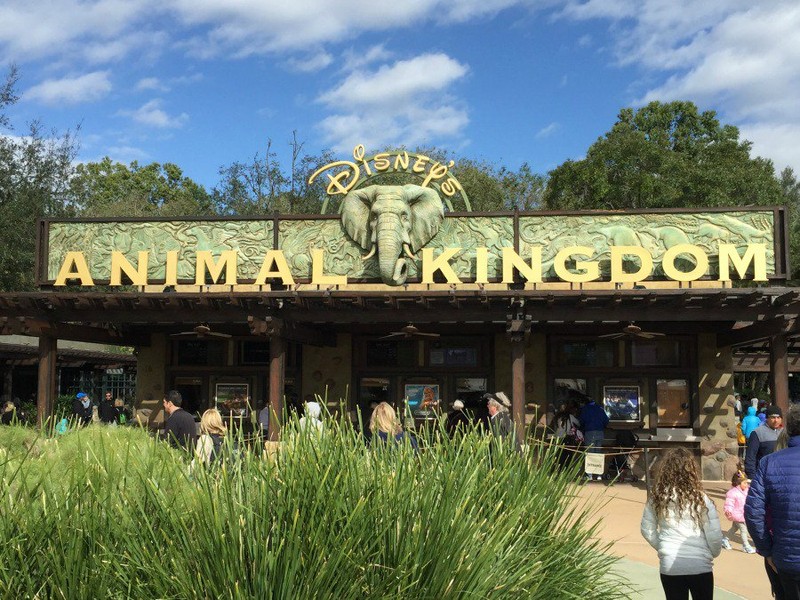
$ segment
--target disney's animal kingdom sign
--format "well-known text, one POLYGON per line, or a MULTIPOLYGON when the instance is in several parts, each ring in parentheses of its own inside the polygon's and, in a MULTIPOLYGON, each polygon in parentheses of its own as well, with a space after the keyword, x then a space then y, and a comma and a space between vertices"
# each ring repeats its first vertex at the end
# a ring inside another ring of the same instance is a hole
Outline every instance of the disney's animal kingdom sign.
POLYGON ((227 284, 290 285, 298 283, 338 286, 381 283, 392 286, 407 283, 533 283, 557 281, 576 283, 599 281, 618 283, 663 280, 681 281, 747 279, 757 281, 786 277, 784 226, 785 212, 783 208, 619 213, 445 213, 436 202, 437 192, 422 185, 369 186, 346 193, 341 215, 303 218, 155 220, 76 220, 43 222, 37 277, 40 285, 68 285, 227 284))

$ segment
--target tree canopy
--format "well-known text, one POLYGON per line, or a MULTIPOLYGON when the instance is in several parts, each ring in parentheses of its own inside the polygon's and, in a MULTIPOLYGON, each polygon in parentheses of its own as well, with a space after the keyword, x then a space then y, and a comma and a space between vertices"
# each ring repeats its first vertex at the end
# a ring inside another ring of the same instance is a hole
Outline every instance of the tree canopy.
POLYGON ((30 123, 24 135, 15 135, 6 110, 19 99, 14 92, 18 77, 17 69, 12 67, 0 89, 0 222, 3 226, 3 234, 0 238, 0 290, 30 290, 34 285, 35 242, 37 237, 38 218, 67 216, 71 214, 67 191, 73 163, 78 147, 75 136, 70 132, 59 135, 45 131, 39 122, 30 123))
POLYGON ((751 142, 739 140, 739 129, 730 125, 721 125, 713 111, 700 112, 693 103, 684 100, 667 103, 653 102, 638 110, 626 108, 621 111, 613 128, 590 147, 584 160, 568 161, 551 171, 543 202, 548 209, 620 209, 755 205, 778 204, 781 199, 781 191, 771 161, 759 157, 750 158, 751 142))
POLYGON ((178 166, 172 163, 140 165, 135 161, 128 166, 106 157, 99 162, 79 164, 69 186, 71 200, 82 216, 95 217, 201 216, 217 214, 211 197, 203 186, 186 177, 178 166))

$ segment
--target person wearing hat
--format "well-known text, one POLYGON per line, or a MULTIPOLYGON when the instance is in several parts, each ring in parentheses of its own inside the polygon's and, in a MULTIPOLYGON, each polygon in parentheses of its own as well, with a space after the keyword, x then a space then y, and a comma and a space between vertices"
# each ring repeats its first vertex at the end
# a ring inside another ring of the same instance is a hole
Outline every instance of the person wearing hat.
POLYGON ((504 440, 510 436, 513 432, 513 424, 509 412, 511 402, 503 392, 497 392, 493 394, 486 394, 488 411, 490 416, 490 431, 499 439, 504 440))
POLYGON ((90 397, 85 392, 78 392, 72 406, 73 414, 79 425, 85 426, 91 423, 93 415, 93 404, 90 397))
POLYGON ((767 408, 766 413, 766 422, 762 425, 754 429, 748 438, 745 460, 745 470, 748 478, 752 479, 755 475, 757 471, 759 461, 764 457, 774 452, 778 437, 782 429, 782 412, 780 407, 772 405, 767 408))
POLYGON ((451 412, 447 415, 446 425, 446 429, 450 437, 454 436, 456 431, 460 429, 463 433, 467 431, 471 425, 472 421, 464 411, 464 405, 461 400, 457 400, 453 403, 451 412))

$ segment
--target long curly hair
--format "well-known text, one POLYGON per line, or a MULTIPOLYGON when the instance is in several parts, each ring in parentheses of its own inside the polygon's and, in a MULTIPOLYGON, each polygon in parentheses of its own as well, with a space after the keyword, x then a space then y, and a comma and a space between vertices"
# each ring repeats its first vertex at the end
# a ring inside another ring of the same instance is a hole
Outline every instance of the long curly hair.
POLYGON ((698 467, 691 452, 685 448, 674 448, 665 455, 657 472, 650 499, 657 518, 661 519, 666 517, 667 511, 671 508, 679 514, 689 514, 697 526, 701 527, 707 513, 698 467))

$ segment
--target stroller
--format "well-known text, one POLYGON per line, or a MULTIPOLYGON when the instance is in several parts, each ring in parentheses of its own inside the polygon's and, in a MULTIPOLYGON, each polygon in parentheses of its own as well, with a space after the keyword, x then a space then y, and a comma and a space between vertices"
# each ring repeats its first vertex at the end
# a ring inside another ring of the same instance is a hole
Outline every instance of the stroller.
POLYGON ((618 432, 615 438, 615 452, 610 458, 608 470, 604 477, 608 480, 614 480, 622 482, 636 482, 640 479, 632 473, 631 455, 637 446, 639 437, 630 430, 623 430, 618 432))

